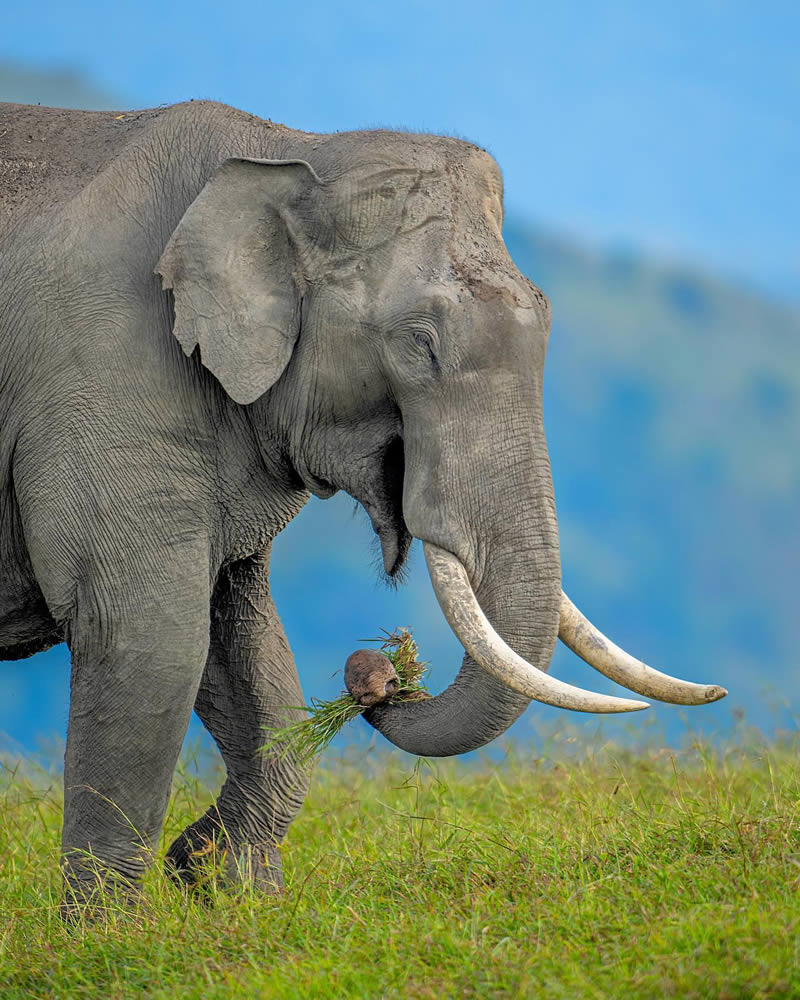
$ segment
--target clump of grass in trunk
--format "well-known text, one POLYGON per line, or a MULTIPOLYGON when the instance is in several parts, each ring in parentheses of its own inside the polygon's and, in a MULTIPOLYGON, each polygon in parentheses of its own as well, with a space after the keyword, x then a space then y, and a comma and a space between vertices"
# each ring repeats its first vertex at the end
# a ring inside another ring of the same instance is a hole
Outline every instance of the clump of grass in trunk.
MULTIPOLYGON (((310 714, 307 718, 270 731, 268 742, 261 748, 262 752, 277 752, 280 757, 295 755, 302 766, 309 768, 346 723, 354 720, 367 709, 350 694, 344 691, 338 698, 331 700, 311 699, 311 705, 299 707, 310 714)), ((418 660, 418 648, 409 629, 399 628, 390 633, 382 629, 383 637, 361 641, 378 643, 381 650, 393 664, 401 685, 388 702, 418 700, 430 697, 422 681, 427 664, 418 660)))

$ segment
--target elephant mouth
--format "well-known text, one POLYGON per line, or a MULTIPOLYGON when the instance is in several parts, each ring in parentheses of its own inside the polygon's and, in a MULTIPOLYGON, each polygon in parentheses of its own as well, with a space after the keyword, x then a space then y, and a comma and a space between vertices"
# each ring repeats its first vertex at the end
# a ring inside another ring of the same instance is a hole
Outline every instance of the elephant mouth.
POLYGON ((398 578, 406 561, 413 538, 405 522, 402 504, 405 463, 402 437, 394 436, 378 455, 378 465, 367 496, 358 498, 370 518, 374 530, 380 542, 384 569, 387 576, 393 580, 398 578))

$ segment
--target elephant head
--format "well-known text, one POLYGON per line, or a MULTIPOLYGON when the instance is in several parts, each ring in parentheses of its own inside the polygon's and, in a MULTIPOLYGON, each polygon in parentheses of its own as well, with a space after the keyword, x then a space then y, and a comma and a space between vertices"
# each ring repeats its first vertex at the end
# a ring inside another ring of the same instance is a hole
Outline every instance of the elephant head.
POLYGON ((547 297, 514 266, 502 241, 502 180, 496 164, 486 152, 459 140, 378 132, 334 136, 299 147, 305 159, 226 161, 187 209, 156 269, 175 296, 174 332, 187 355, 199 346, 203 363, 237 404, 248 405, 262 448, 276 450, 296 481, 323 498, 343 488, 365 507, 380 540, 385 571, 392 578, 401 571, 412 536, 422 539, 437 598, 467 653, 454 683, 437 697, 406 703, 371 707, 366 718, 394 743, 417 754, 450 755, 480 747, 506 730, 533 699, 584 711, 616 712, 648 707, 643 703, 584 692, 546 675, 558 633, 592 665, 638 692, 687 704, 722 698, 724 689, 678 682, 633 660, 598 634, 562 594, 557 522, 542 414, 543 373, 551 313, 547 297))

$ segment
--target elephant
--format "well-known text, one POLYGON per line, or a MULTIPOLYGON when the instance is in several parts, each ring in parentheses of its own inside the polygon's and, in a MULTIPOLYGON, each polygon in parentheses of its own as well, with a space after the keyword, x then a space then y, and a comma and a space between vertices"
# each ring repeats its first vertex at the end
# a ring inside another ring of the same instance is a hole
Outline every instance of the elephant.
POLYGON ((286 707, 303 704, 296 667, 269 589, 271 542, 309 499, 346 491, 366 510, 380 544, 385 575, 398 578, 413 538, 421 539, 437 598, 466 655, 452 685, 429 699, 372 703, 364 717, 391 742, 415 754, 444 757, 479 748, 506 731, 533 699, 579 711, 616 712, 646 708, 643 702, 582 691, 546 673, 558 636, 598 670, 643 695, 688 705, 715 701, 725 689, 673 679, 635 660, 604 637, 562 594, 557 519, 542 413, 543 372, 552 311, 546 295, 516 268, 503 243, 503 184, 498 164, 485 150, 462 139, 381 130, 324 134, 303 133, 213 101, 192 102, 120 114, 0 104, 0 660, 20 659, 66 640, 71 654, 70 708, 64 766, 63 868, 66 900, 85 908, 102 884, 135 887, 158 842, 176 762, 193 708, 219 747, 228 774, 215 804, 172 843, 166 857, 175 880, 191 886, 202 845, 222 843, 229 878, 273 892, 283 884, 278 846, 304 799, 308 775, 292 757, 259 753, 266 730, 285 723, 286 707))

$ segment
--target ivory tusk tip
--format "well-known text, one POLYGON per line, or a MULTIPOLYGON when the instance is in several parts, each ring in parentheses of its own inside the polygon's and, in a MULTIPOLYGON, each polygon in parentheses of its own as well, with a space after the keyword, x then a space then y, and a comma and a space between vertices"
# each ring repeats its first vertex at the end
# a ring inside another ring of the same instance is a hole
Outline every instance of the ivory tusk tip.
POLYGON ((587 619, 562 590, 559 637, 574 652, 601 673, 628 689, 645 696, 668 703, 684 705, 700 705, 712 703, 726 696, 729 691, 718 685, 705 685, 681 680, 656 670, 637 660, 606 637, 587 619))

